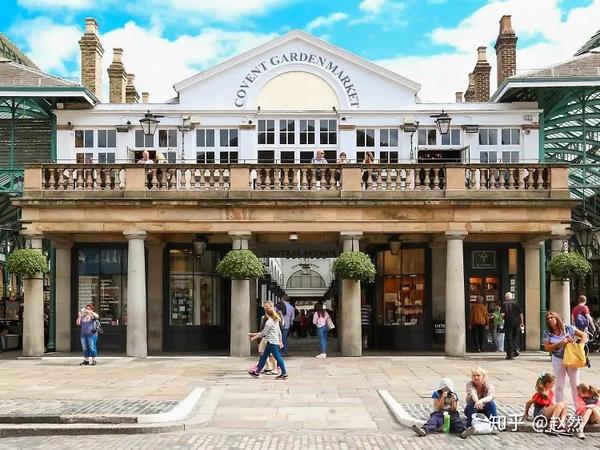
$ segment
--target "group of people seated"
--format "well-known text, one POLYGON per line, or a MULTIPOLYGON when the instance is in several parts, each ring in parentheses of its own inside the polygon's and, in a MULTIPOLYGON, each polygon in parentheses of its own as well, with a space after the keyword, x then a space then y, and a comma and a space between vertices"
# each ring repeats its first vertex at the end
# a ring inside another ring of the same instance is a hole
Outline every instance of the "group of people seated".
MULTIPOLYGON (((493 432, 492 424, 500 423, 496 404, 494 387, 488 380, 488 372, 480 366, 471 370, 471 379, 466 385, 466 391, 464 412, 465 420, 461 417, 458 407, 459 397, 450 378, 443 378, 438 387, 432 394, 434 410, 423 426, 413 425, 412 430, 421 437, 443 429, 445 419, 447 432, 459 434, 462 439, 477 434, 493 432), (485 422, 489 426, 476 429, 474 421, 485 422)), ((575 420, 566 420, 568 411, 565 402, 555 402, 554 389, 556 378, 552 373, 543 373, 536 379, 534 395, 526 402, 523 420, 541 420, 545 431, 551 434, 561 434, 574 433, 579 439, 585 439, 584 429, 587 424, 600 424, 600 390, 590 384, 582 383, 577 385, 575 420), (533 416, 528 415, 533 405, 533 416)))

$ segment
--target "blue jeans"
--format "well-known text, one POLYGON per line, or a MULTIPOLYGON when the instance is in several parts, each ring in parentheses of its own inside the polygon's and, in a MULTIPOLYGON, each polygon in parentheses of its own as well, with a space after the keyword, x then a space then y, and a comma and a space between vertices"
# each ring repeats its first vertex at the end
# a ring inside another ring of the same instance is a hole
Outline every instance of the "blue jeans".
POLYGON ((320 352, 322 353, 326 353, 327 351, 327 339, 328 329, 327 325, 322 327, 318 327, 317 330, 317 334, 319 338, 320 352))
POLYGON ((86 359, 90 357, 95 358, 97 355, 97 349, 96 345, 98 337, 97 333, 90 335, 81 335, 81 342, 83 354, 86 359))
POLYGON ((256 373, 259 374, 263 369, 270 354, 273 354, 281 371, 281 374, 287 374, 287 373, 284 361, 281 355, 279 346, 268 342, 266 345, 265 349, 260 358, 258 365, 256 369, 256 373))
POLYGON ((283 347, 282 352, 283 350, 283 354, 287 355, 288 351, 288 342, 289 328, 283 328, 282 333, 282 337, 283 347))
POLYGON ((467 419, 467 426, 470 427, 472 419, 472 414, 477 413, 483 413, 486 417, 490 418, 493 416, 497 416, 497 408, 493 400, 484 404, 484 408, 481 410, 476 409, 473 403, 468 403, 465 407, 464 413, 467 419))

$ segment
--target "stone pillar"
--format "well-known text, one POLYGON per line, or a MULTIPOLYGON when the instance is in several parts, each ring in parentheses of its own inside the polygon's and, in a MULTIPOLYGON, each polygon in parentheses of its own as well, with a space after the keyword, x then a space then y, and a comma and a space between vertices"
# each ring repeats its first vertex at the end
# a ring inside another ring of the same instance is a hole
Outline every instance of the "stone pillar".
POLYGON ((71 303, 71 272, 72 250, 72 242, 66 241, 52 241, 55 248, 56 261, 55 264, 55 288, 56 332, 56 341, 55 343, 57 352, 71 352, 71 334, 74 318, 72 318, 71 303))
POLYGON ((125 89, 125 99, 126 103, 139 103, 139 95, 135 87, 135 75, 131 73, 127 73, 127 83, 125 89))
POLYGON ((514 31, 511 26, 511 15, 503 15, 500 21, 500 30, 495 44, 495 48, 497 57, 497 86, 499 87, 502 81, 516 73, 516 48, 517 38, 514 31))
POLYGON ((448 356, 464 356, 466 348, 465 313, 465 288, 463 254, 463 241, 467 232, 457 231, 446 232, 447 244, 446 271, 446 317, 445 354, 448 356))
POLYGON ((252 331, 257 331, 257 314, 258 306, 257 302, 258 298, 258 291, 257 287, 258 281, 255 279, 250 281, 250 300, 249 323, 249 329, 252 331))
MULTIPOLYGON (((37 273, 30 277, 23 277, 24 296, 23 327, 23 349, 22 354, 26 357, 42 357, 45 351, 44 340, 44 322, 43 299, 43 279, 41 273, 37 273)), ((42 235, 31 235, 27 238, 31 243, 31 248, 42 252, 42 235)))
POLYGON ((101 100, 102 92, 102 58, 104 50, 99 38, 98 31, 98 24, 94 18, 85 18, 85 34, 80 38, 79 43, 81 51, 81 81, 82 85, 91 91, 95 95, 97 99, 101 100))
MULTIPOLYGON (((556 280, 551 274, 550 289, 550 310, 557 312, 560 316, 565 324, 570 323, 571 321, 570 304, 569 281, 556 280)), ((552 236, 552 241, 551 246, 552 256, 562 252, 567 252, 567 247, 565 243, 566 236, 552 236)))
POLYGON ((531 242, 523 244, 525 256, 525 310, 526 350, 540 350, 540 310, 541 306, 540 287, 540 248, 543 242, 531 242))
MULTIPOLYGON (((355 280, 341 279, 342 288, 340 332, 342 336, 341 348, 342 356, 362 356, 361 319, 361 286, 360 281, 355 280)), ((359 252, 359 240, 362 236, 362 232, 341 232, 341 236, 343 243, 343 252, 359 252)))
POLYGON ((123 50, 120 48, 113 48, 113 60, 107 70, 109 78, 109 99, 110 103, 125 103, 126 97, 126 92, 127 74, 124 66, 122 62, 122 58, 123 50))
POLYGON ((146 232, 141 230, 124 231, 124 235, 128 238, 127 290, 127 343, 126 352, 127 356, 138 357, 146 357, 148 348, 147 341, 147 314, 145 260, 144 241, 146 237, 146 232))
POLYGON ((163 259, 165 242, 156 241, 147 241, 148 253, 148 300, 147 304, 148 310, 148 319, 147 323, 148 329, 148 351, 153 352, 163 352, 163 308, 164 304, 163 277, 164 263, 163 259))
POLYGON ((431 253, 432 299, 432 319, 436 321, 445 321, 446 303, 446 241, 435 241, 430 243, 431 253))
POLYGON ((478 54, 478 60, 473 70, 475 86, 475 91, 474 102, 486 102, 489 100, 490 92, 490 77, 491 67, 486 58, 486 46, 482 46, 477 48, 478 54))
MULTIPOLYGON (((231 319, 230 342, 230 356, 239 357, 248 357, 251 353, 251 348, 248 334, 250 331, 250 280, 231 280, 231 319)), ((243 250, 248 249, 248 243, 251 233, 249 232, 230 232, 229 234, 233 241, 232 250, 243 250)))

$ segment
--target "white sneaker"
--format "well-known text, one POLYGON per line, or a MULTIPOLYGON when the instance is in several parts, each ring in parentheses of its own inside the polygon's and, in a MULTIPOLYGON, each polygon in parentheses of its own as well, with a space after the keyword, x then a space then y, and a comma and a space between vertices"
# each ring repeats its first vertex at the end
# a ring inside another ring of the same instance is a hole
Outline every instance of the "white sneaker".
POLYGON ((326 354, 324 353, 320 353, 322 354, 316 355, 316 358, 326 358, 326 354))

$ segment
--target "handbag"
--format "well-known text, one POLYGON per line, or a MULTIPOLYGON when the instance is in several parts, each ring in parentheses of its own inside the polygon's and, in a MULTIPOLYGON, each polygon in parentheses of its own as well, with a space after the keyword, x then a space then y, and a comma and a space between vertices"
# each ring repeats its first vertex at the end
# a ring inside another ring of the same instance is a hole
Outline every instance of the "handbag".
POLYGON ((489 434, 493 433, 493 428, 490 419, 481 413, 473 413, 471 417, 472 417, 472 426, 475 430, 475 434, 489 434))
POLYGON ((581 368, 586 366, 585 344, 581 343, 568 342, 565 346, 564 350, 563 363, 564 367, 572 367, 581 368))
POLYGON ((104 333, 104 331, 99 320, 95 318, 92 329, 93 333, 97 333, 100 335, 104 333))
POLYGON ((331 317, 328 316, 326 322, 326 326, 327 326, 329 330, 331 330, 335 328, 335 326, 331 318, 331 317))

